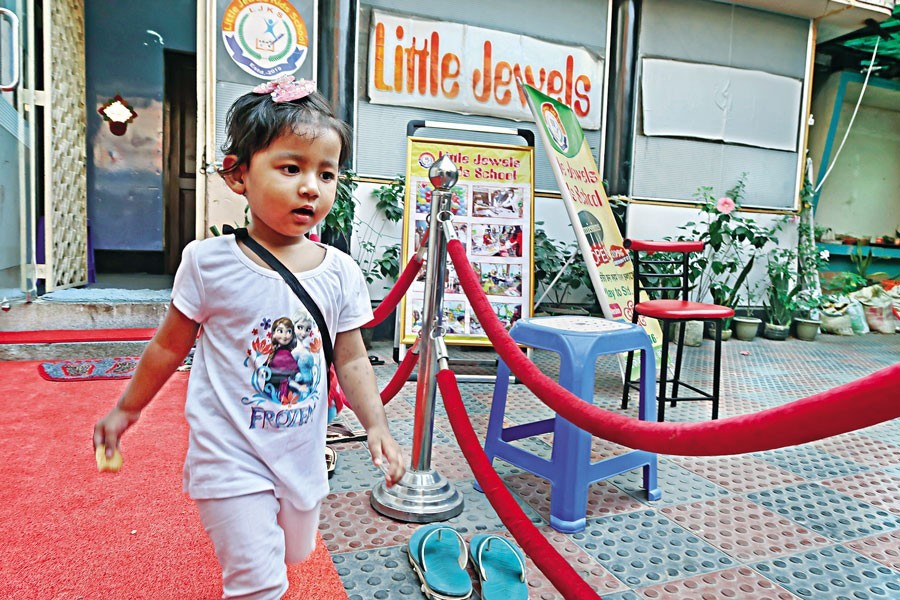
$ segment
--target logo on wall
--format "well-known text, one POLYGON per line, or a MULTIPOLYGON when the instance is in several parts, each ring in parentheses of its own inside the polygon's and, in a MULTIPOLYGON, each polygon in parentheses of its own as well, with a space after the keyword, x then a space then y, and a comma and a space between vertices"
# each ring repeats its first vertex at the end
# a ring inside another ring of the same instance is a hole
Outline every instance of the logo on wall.
POLYGON ((553 142, 558 151, 564 154, 569 150, 567 134, 565 132, 565 128, 560 118, 558 113, 551 103, 545 103, 541 105, 541 109, 548 131, 553 142))
POLYGON ((308 53, 308 39, 306 25, 298 12, 290 3, 277 0, 232 0, 224 13, 222 21, 222 34, 225 47, 232 60, 244 71, 260 79, 273 80, 283 75, 293 73, 301 67, 308 53))

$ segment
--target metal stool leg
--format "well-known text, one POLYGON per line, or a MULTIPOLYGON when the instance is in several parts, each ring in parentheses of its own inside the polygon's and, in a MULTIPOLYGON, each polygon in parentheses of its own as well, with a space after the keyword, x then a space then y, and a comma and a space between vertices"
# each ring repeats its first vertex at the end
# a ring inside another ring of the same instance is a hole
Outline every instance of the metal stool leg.
POLYGON ((679 330, 678 341, 676 349, 676 361, 672 389, 672 397, 671 406, 676 407, 676 399, 678 395, 678 389, 680 381, 684 341, 687 322, 683 321, 679 323, 679 330))
POLYGON ((716 334, 714 356, 713 383, 712 400, 712 420, 718 419, 719 399, 720 378, 721 360, 722 330, 723 320, 716 320, 716 334))
POLYGON ((623 409, 627 409, 632 382, 631 377, 632 368, 633 368, 634 351, 630 351, 627 353, 626 364, 624 374, 624 385, 621 408, 623 409))
POLYGON ((659 385, 659 394, 657 401, 658 414, 657 419, 659 422, 663 422, 665 417, 666 393, 667 367, 669 339, 669 331, 668 322, 662 321, 662 346, 659 385))

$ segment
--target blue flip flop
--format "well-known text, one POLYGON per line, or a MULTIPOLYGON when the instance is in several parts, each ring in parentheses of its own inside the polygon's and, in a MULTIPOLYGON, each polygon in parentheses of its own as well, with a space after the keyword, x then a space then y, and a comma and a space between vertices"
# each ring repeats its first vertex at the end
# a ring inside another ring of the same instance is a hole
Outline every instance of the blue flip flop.
POLYGON ((472 583, 465 569, 468 559, 466 543, 458 531, 448 525, 432 524, 420 527, 410 537, 408 548, 409 561, 422 583, 422 590, 427 598, 437 600, 461 600, 470 598, 473 592, 472 583))
POLYGON ((528 598, 528 589, 525 577, 524 553, 505 538, 500 536, 479 534, 472 537, 470 541, 470 555, 481 583, 481 596, 483 600, 524 600, 528 598))

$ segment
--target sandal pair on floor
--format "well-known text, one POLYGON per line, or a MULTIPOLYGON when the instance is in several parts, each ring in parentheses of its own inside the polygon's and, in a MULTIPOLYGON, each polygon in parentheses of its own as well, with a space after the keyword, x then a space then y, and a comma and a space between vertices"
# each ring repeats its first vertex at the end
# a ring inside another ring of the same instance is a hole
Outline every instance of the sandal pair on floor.
POLYGON ((334 449, 326 446, 325 451, 325 460, 328 477, 330 479, 334 474, 336 469, 337 455, 334 449))
POLYGON ((523 600, 529 596, 525 576, 524 557, 521 550, 501 536, 480 534, 471 537, 471 545, 468 549, 465 541, 456 529, 447 525, 433 524, 420 527, 411 536, 408 547, 409 561, 422 584, 422 590, 427 598, 435 600, 459 600, 470 598, 473 592, 471 580, 465 568, 470 558, 481 583, 481 595, 484 600, 523 600))
POLYGON ((363 429, 356 429, 352 428, 345 423, 337 420, 327 425, 326 436, 326 444, 331 444, 367 440, 367 432, 363 429))

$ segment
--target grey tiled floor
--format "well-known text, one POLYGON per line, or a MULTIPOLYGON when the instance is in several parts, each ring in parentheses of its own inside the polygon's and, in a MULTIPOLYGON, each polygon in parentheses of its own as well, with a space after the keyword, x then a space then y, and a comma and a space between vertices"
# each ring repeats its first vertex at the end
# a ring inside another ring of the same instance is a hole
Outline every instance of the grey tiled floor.
MULTIPOLYGON (((659 456, 660 501, 648 502, 637 470, 591 485, 585 531, 566 536, 549 528, 549 487, 546 481, 497 459, 493 464, 528 517, 587 582, 605 599, 674 598, 762 598, 832 600, 838 598, 900 598, 900 420, 798 446, 744 455, 716 457, 659 456)), ((870 335, 855 337, 820 336, 816 342, 753 340, 724 343, 721 417, 750 413, 811 395, 900 362, 900 336, 870 335)), ((407 560, 406 543, 418 525, 387 520, 371 508, 368 495, 381 474, 370 463, 363 443, 338 444, 339 459, 331 493, 324 503, 320 529, 350 598, 423 598, 418 581, 407 560)), ((506 531, 487 499, 472 488, 473 478, 438 399, 432 466, 453 483, 466 500, 463 514, 449 521, 467 539, 477 533, 506 531)), ((393 431, 409 456, 416 384, 410 381, 386 407, 393 431)), ((475 430, 483 440, 490 409, 493 385, 489 383, 460 383, 461 393, 475 430)), ((508 425, 546 417, 550 412, 522 385, 511 385, 506 417, 508 425)), ((596 404, 619 412, 620 385, 615 363, 601 359, 596 368, 596 404)), ((531 598, 562 598, 529 558, 526 562, 531 598)), ((682 403, 666 412, 667 421, 695 421, 709 419, 708 403, 682 403)), ((712 344, 708 340, 699 348, 687 350, 685 372, 709 373, 712 344)), ((396 369, 390 343, 377 343, 372 351, 387 362, 375 370, 383 386, 396 369)), ((536 351, 532 358, 545 374, 556 378, 559 362, 553 353, 536 351)), ((552 434, 520 442, 530 452, 549 456, 552 434)), ((595 439, 594 456, 621 453, 621 446, 595 439)), ((493 359, 492 351, 450 349, 455 357, 493 359)), ((636 400, 622 413, 636 416, 636 400)))

